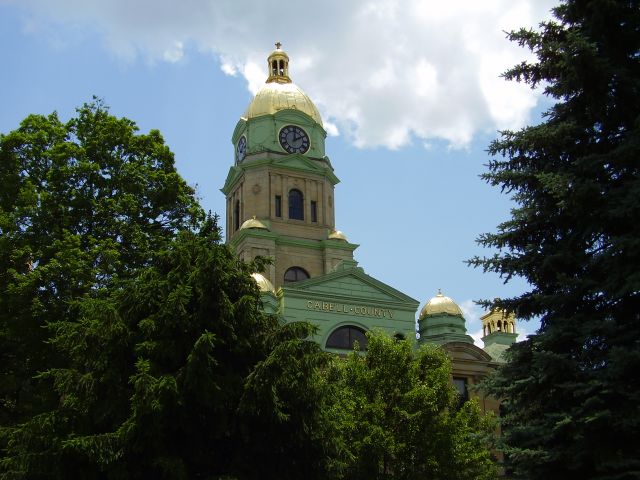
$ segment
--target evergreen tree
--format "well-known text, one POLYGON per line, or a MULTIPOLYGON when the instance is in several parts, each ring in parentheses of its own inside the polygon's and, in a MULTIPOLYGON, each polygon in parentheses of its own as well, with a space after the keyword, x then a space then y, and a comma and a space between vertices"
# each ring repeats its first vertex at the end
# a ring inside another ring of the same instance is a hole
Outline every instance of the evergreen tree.
POLYGON ((217 478, 235 470, 242 448, 237 411, 246 378, 258 361, 266 357, 279 329, 277 320, 261 313, 259 291, 249 272, 259 266, 242 263, 220 241, 219 230, 210 219, 199 233, 184 231, 133 278, 115 283, 99 298, 87 296, 74 300, 78 316, 53 322, 46 329, 51 332, 49 341, 60 355, 62 367, 48 369, 40 376, 51 381, 59 403, 53 409, 36 415, 8 432, 7 455, 0 470, 7 477, 84 479, 99 478, 146 479, 217 478))
POLYGON ((316 330, 309 323, 296 322, 282 326, 270 339, 270 353, 264 360, 258 363, 247 379, 238 415, 242 418, 243 444, 240 452, 242 460, 238 465, 238 477, 244 479, 291 479, 326 480, 332 478, 331 471, 342 451, 343 438, 340 419, 332 415, 337 385, 331 382, 327 372, 334 359, 332 355, 324 352, 316 342, 304 339, 316 330))
POLYGON ((638 439, 640 392, 640 178, 640 6, 637 1, 595 0, 566 0, 553 10, 555 19, 541 24, 539 31, 524 29, 509 33, 508 38, 530 49, 537 58, 532 62, 523 62, 505 73, 505 78, 543 87, 545 93, 555 101, 540 124, 515 132, 506 131, 489 146, 492 159, 484 179, 512 195, 516 203, 511 219, 499 225, 497 233, 483 235, 478 242, 500 252, 491 258, 474 258, 470 263, 509 278, 520 276, 530 282, 529 292, 494 304, 525 319, 540 318, 540 327, 536 334, 510 348, 509 362, 489 384, 494 395, 504 399, 503 431, 508 466, 516 477, 533 479, 574 478, 623 479, 640 477, 640 443, 638 439))

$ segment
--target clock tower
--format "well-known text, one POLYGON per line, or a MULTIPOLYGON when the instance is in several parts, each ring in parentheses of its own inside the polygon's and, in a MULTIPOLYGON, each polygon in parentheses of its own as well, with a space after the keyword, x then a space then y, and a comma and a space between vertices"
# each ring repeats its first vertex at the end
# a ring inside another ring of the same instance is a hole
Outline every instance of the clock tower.
MULTIPOLYGON (((380 330, 398 338, 416 339, 416 312, 420 302, 367 274, 352 256, 357 247, 335 228, 335 204, 334 189, 339 181, 325 152, 326 132, 320 115, 312 100, 290 79, 289 58, 278 43, 267 59, 268 73, 265 83, 255 96, 237 123, 232 138, 234 160, 222 190, 226 197, 226 240, 239 258, 249 262, 258 256, 272 258, 272 264, 263 272, 255 272, 254 277, 260 290, 264 310, 286 322, 306 321, 318 327, 312 337, 325 350, 341 354, 351 350, 356 343, 366 351, 367 331, 380 330)), ((454 301, 440 293, 426 304, 419 317, 420 343, 439 343, 452 356, 454 377, 462 390, 486 373, 492 362, 501 361, 500 353, 515 339, 512 319, 495 321, 484 338, 488 351, 481 350, 467 333, 463 312, 454 301)), ((412 264, 398 267, 413 268, 412 264)))
POLYGON ((335 230, 334 187, 339 181, 325 152, 326 133, 319 112, 311 100, 289 77, 289 57, 277 42, 276 49, 268 56, 268 74, 265 84, 258 92, 237 124, 232 137, 235 158, 222 190, 226 197, 226 239, 241 259, 250 260, 257 256, 272 257, 273 263, 263 275, 277 288, 285 284, 325 275, 343 260, 352 260, 357 245, 349 243, 343 234, 335 230))

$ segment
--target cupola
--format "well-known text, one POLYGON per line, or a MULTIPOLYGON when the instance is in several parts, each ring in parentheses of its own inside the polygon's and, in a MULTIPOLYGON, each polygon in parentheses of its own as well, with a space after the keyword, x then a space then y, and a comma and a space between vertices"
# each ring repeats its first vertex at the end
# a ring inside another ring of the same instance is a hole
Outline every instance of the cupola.
POLYGON ((452 299, 446 296, 439 290, 436 296, 430 299, 423 308, 420 314, 418 323, 420 338, 420 343, 434 343, 442 345, 455 342, 473 343, 473 339, 466 332, 465 320, 461 309, 452 299))
POLYGON ((493 359, 499 362, 504 362, 504 353, 517 339, 515 315, 494 307, 480 318, 483 324, 483 335, 482 340, 484 344, 484 350, 491 355, 493 359))
POLYGON ((439 290, 437 295, 428 301, 423 308, 420 314, 420 318, 429 315, 439 315, 446 314, 444 315, 464 316, 460 308, 451 298, 444 296, 440 290, 439 290))
POLYGON ((281 45, 278 41, 275 50, 271 52, 268 58, 269 74, 264 86, 259 90, 242 117, 247 120, 265 115, 272 115, 282 110, 296 110, 304 113, 310 117, 322 127, 322 120, 317 108, 308 95, 293 82, 289 75, 289 56, 281 49, 281 45))
POLYGON ((266 83, 291 83, 291 80, 288 74, 288 70, 289 56, 281 48, 281 42, 275 43, 276 49, 269 54, 268 61, 269 75, 266 83))

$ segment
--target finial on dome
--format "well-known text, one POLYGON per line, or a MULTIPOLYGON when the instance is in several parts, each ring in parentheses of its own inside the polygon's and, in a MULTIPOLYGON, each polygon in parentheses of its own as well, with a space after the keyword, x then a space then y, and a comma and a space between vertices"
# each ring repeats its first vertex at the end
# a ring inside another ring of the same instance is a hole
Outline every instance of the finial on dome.
POLYGON ((278 83, 282 84, 287 83, 291 83, 291 80, 288 74, 288 68, 289 56, 281 48, 282 45, 279 41, 275 43, 276 49, 268 56, 269 76, 267 79, 266 83, 278 83))
POLYGON ((443 295, 440 288, 438 290, 438 294, 427 302, 427 303, 423 308, 420 314, 421 319, 428 315, 440 315, 444 314, 463 317, 463 314, 459 306, 450 298, 443 295))

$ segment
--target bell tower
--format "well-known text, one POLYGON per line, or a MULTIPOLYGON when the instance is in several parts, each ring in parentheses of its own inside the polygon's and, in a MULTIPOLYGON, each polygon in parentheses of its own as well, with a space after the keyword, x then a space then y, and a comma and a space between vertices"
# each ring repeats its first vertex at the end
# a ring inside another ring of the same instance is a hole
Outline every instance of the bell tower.
POLYGON ((504 361, 503 354, 516 340, 518 335, 516 331, 516 319, 514 313, 508 313, 499 309, 492 309, 481 317, 483 328, 483 335, 482 340, 485 346, 484 350, 488 352, 493 358, 499 361, 504 361))
POLYGON ((311 100, 289 77, 289 57, 278 42, 267 60, 268 74, 265 84, 258 92, 237 124, 232 137, 234 148, 234 163, 221 190, 226 195, 226 239, 241 259, 250 260, 257 256, 272 257, 273 263, 263 275, 277 288, 286 283, 304 280, 329 273, 341 260, 352 260, 357 245, 349 243, 342 233, 335 230, 334 187, 339 181, 325 152, 326 133, 319 112, 311 100))

